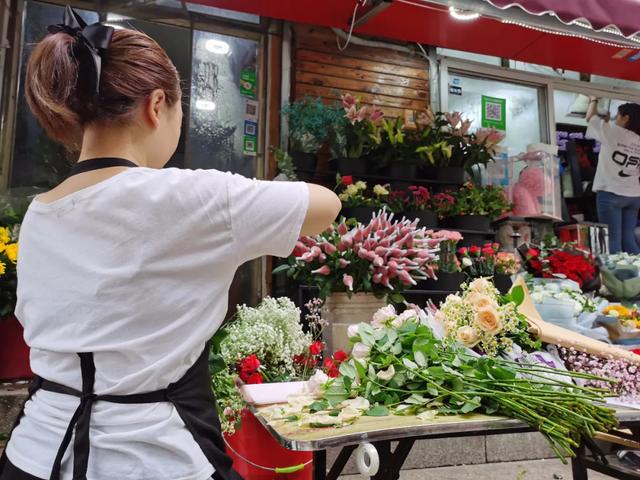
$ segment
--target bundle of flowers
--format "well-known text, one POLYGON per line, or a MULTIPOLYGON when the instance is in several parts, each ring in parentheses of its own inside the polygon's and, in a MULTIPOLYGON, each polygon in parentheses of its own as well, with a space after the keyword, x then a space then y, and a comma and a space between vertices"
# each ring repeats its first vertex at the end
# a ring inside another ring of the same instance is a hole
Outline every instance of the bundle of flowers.
POLYGON ((637 275, 640 276, 640 255, 631 254, 624 252, 607 255, 602 255, 599 257, 603 267, 610 269, 608 270, 625 269, 634 269, 637 271, 637 275))
POLYGON ((389 193, 386 187, 378 184, 374 186, 371 192, 368 191, 367 183, 363 181, 354 181, 353 176, 343 176, 336 174, 336 186, 335 190, 339 192, 338 195, 344 207, 364 207, 381 208, 386 205, 386 199, 389 193))
POLYGON ((548 299, 554 299, 571 305, 575 316, 585 313, 591 313, 596 312, 601 301, 593 297, 584 294, 575 282, 571 281, 539 281, 534 283, 532 279, 528 279, 527 285, 530 291, 532 300, 537 304, 542 304, 548 299))
POLYGON ((395 213, 428 211, 433 209, 431 191, 426 187, 413 185, 405 189, 395 189, 390 191, 386 199, 386 205, 389 211, 395 213))
MULTIPOLYGON (((300 322, 301 311, 287 298, 271 298, 267 297, 256 307, 239 306, 236 314, 231 321, 217 332, 212 343, 212 350, 210 360, 213 388, 216 396, 220 419, 225 432, 232 433, 238 425, 245 404, 236 385, 238 379, 247 384, 266 383, 306 379, 320 362, 324 345, 310 333, 305 333, 300 322)), ((316 317, 310 318, 311 323, 318 322, 318 306, 310 305, 312 312, 316 317)))
POLYGON ((439 192, 441 193, 434 194, 431 199, 431 209, 435 212, 439 219, 447 218, 453 210, 453 206, 455 203, 455 197, 449 192, 439 192))
POLYGON ((596 376, 601 378, 586 378, 581 384, 587 387, 608 390, 625 400, 636 401, 640 400, 640 370, 637 365, 632 364, 622 359, 614 359, 604 358, 571 349, 560 347, 558 351, 568 370, 579 373, 596 376))
POLYGON ((607 305, 602 311, 602 315, 613 317, 618 319, 623 327, 630 329, 640 329, 640 311, 638 310, 638 306, 627 307, 618 304, 616 305, 607 305))
POLYGON ((326 298, 333 292, 345 292, 350 293, 367 292, 380 295, 393 294, 393 301, 402 301, 401 293, 421 280, 434 277, 433 266, 437 259, 438 240, 433 238, 430 232, 423 228, 418 228, 417 221, 402 220, 398 221, 393 219, 393 215, 381 210, 367 225, 358 224, 352 228, 345 222, 336 224, 323 233, 312 237, 304 236, 300 238, 288 263, 275 269, 273 273, 286 273, 289 277, 320 287, 320 298, 326 298))
POLYGON ((456 231, 440 230, 432 234, 432 238, 439 240, 440 250, 437 265, 437 269, 438 273, 445 272, 449 273, 461 271, 460 264, 456 256, 456 246, 463 238, 462 234, 456 231))
POLYGON ((457 251, 463 271, 472 278, 493 276, 496 272, 497 268, 498 254, 501 245, 497 243, 487 243, 481 247, 474 245, 470 247, 462 247, 457 251))
POLYGON ((524 299, 524 293, 522 287, 516 287, 507 295, 501 296, 493 284, 487 278, 479 278, 464 286, 461 294, 449 295, 436 314, 436 319, 443 323, 446 338, 457 341, 469 348, 473 348, 490 357, 495 357, 502 352, 510 349, 514 343, 523 348, 536 349, 541 345, 528 332, 529 325, 525 316, 518 311, 518 307, 524 299))
POLYGON ((594 279, 597 273, 593 260, 590 253, 579 249, 569 244, 565 244, 557 247, 529 247, 524 254, 525 265, 528 271, 536 277, 547 278, 567 278, 576 282, 581 287, 594 279))
POLYGON ((377 312, 371 324, 362 323, 350 331, 353 348, 351 358, 341 364, 339 377, 330 380, 320 372, 309 381, 309 397, 293 399, 289 405, 273 407, 265 413, 272 422, 289 422, 296 428, 338 426, 353 422, 360 416, 415 415, 422 420, 429 421, 437 415, 465 414, 472 412, 503 415, 518 419, 540 430, 560 458, 574 455, 574 449, 597 432, 608 431, 617 424, 614 412, 602 406, 601 390, 570 384, 572 378, 596 379, 590 375, 563 371, 562 377, 550 375, 555 369, 536 364, 521 364, 507 360, 478 355, 454 342, 442 340, 437 333, 437 326, 430 326, 426 312, 410 309, 398 314, 389 306, 377 312))

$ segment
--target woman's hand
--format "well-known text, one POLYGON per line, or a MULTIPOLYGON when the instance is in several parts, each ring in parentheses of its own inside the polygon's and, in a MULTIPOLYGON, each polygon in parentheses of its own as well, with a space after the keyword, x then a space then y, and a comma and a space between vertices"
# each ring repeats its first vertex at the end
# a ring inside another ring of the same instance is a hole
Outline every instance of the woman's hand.
POLYGON ((589 104, 586 115, 586 121, 589 122, 591 118, 592 118, 597 115, 598 99, 597 97, 591 96, 589 98, 589 104))

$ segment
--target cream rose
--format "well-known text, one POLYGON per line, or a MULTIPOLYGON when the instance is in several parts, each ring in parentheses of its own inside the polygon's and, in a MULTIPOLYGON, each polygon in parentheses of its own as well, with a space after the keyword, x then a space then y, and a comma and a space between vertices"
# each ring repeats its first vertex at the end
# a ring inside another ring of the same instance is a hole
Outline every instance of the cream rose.
POLYGON ((467 347, 471 348, 477 344, 479 340, 478 336, 474 328, 470 326, 462 326, 457 331, 456 337, 458 341, 467 347))
POLYGON ((359 324, 353 324, 349 326, 347 330, 347 335, 349 339, 358 337, 359 335, 359 324))
POLYGON ((370 353, 370 347, 362 343, 358 342, 353 347, 352 352, 352 356, 357 359, 365 359, 369 357, 370 353))
POLYGON ((467 301, 476 309, 481 309, 489 307, 495 307, 495 302, 490 296, 476 292, 472 292, 467 298, 467 301))
POLYGON ((491 284, 486 278, 482 277, 474 280, 469 284, 469 290, 481 293, 485 292, 490 289, 491 285, 491 284))
POLYGON ((415 320, 417 319, 417 312, 414 310, 407 310, 396 317, 392 322, 392 326, 395 328, 400 328, 403 324, 412 319, 415 320))
POLYGON ((495 309, 490 307, 486 307, 477 311, 475 315, 475 322, 478 327, 482 330, 492 335, 494 335, 498 333, 502 330, 503 326, 498 313, 495 309))

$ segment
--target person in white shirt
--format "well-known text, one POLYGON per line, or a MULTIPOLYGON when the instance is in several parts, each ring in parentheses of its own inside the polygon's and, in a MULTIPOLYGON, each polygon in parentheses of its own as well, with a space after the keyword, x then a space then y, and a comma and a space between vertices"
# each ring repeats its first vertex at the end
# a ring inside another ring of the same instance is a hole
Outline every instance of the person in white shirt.
POLYGON ((68 179, 33 201, 21 226, 16 315, 24 327, 24 336, 31 349, 31 366, 36 376, 28 399, 0 460, 0 480, 72 479, 77 480, 171 480, 238 479, 222 440, 207 368, 207 343, 226 317, 228 291, 237 268, 246 261, 265 255, 288 256, 300 234, 318 234, 330 225, 340 211, 338 196, 323 187, 301 183, 259 181, 212 170, 162 169, 176 149, 181 129, 181 85, 176 69, 159 45, 143 33, 95 24, 89 26, 68 6, 63 23, 49 28, 50 34, 35 47, 29 61, 25 84, 29 106, 50 137, 71 148, 80 147, 79 160, 68 179))
POLYGON ((593 188, 596 193, 597 210, 600 222, 608 224, 609 240, 609 248, 611 253, 623 251, 633 254, 640 254, 640 247, 636 240, 635 234, 640 208, 640 105, 631 103, 621 105, 613 122, 597 115, 597 99, 592 97, 587 114, 588 128, 585 136, 599 140, 602 144, 598 159, 598 163, 593 188))

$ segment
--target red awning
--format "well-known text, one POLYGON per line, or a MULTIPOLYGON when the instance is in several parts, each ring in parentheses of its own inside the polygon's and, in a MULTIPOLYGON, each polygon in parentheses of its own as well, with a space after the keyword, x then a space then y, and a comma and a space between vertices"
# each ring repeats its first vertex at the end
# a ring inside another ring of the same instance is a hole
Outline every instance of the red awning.
MULTIPOLYGON (((640 47, 628 47, 617 42, 596 42, 579 37, 552 33, 547 29, 531 28, 505 18, 483 16, 473 21, 460 21, 452 18, 445 6, 419 0, 394 0, 390 6, 354 30, 354 34, 425 44, 501 57, 564 69, 624 79, 640 81, 640 47)), ((262 16, 321 26, 332 27, 348 30, 357 0, 196 0, 216 7, 257 14, 262 16)), ((640 10, 640 0, 532 0, 531 3, 544 3, 585 5, 590 4, 633 4, 634 11, 640 10)), ((507 4, 508 0, 491 0, 507 4)), ((632 18, 640 20, 640 12, 632 18)))
POLYGON ((549 14, 555 16, 565 23, 570 24, 578 20, 587 21, 595 31, 600 31, 607 27, 615 27, 624 35, 628 37, 640 32, 640 2, 636 0, 518 0, 485 0, 497 7, 502 8, 518 7, 530 14, 537 15, 549 14))

